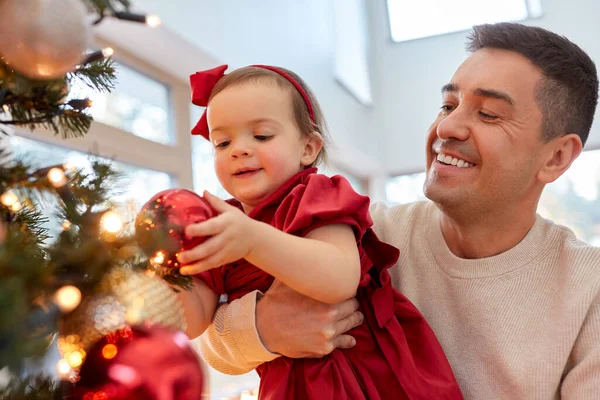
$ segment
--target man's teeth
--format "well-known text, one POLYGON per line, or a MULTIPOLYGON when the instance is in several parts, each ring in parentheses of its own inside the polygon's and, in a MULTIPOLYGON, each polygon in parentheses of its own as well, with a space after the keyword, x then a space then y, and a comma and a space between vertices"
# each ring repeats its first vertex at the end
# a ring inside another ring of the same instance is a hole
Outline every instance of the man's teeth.
POLYGON ((443 154, 444 153, 438 153, 437 158, 438 161, 445 164, 449 165, 453 165, 458 167, 461 168, 468 168, 474 166, 474 164, 468 162, 461 159, 451 157, 451 156, 443 154))

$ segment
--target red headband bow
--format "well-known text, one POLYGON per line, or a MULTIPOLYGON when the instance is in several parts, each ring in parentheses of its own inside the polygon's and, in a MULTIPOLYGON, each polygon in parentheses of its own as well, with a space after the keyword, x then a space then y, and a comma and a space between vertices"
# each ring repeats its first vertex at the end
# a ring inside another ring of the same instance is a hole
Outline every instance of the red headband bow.
MULTIPOLYGON (((222 65, 215 68, 198 72, 190 76, 190 81, 192 100, 193 105, 206 107, 210 96, 214 87, 225 74, 228 65, 222 65)), ((306 92, 298 82, 294 78, 284 71, 276 67, 265 65, 251 65, 251 67, 261 68, 270 70, 282 76, 294 86, 302 96, 307 106, 309 113, 312 122, 316 124, 313 108, 309 98, 306 92)), ((209 131, 207 122, 206 109, 200 119, 191 131, 191 135, 200 135, 209 141, 209 131)))

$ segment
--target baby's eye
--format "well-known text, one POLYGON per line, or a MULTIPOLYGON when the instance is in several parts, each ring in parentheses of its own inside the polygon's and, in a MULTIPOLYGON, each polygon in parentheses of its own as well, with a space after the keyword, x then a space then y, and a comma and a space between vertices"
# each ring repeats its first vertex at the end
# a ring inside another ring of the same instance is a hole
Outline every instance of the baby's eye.
POLYGON ((225 141, 215 144, 215 148, 224 148, 228 146, 230 142, 228 141, 225 141))
POLYGON ((273 135, 254 135, 254 138, 260 141, 267 141, 273 137, 273 135))

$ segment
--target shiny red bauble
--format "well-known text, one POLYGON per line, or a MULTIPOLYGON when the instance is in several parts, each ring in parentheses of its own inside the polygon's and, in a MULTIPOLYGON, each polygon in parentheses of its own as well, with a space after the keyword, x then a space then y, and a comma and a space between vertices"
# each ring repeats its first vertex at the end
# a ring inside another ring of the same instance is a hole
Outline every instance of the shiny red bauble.
POLYGON ((65 398, 83 400, 195 400, 203 397, 204 372, 197 354, 191 347, 187 336, 181 332, 175 332, 158 326, 150 327, 140 326, 122 329, 104 337, 90 348, 79 374, 79 379, 71 391, 73 395, 65 398))
POLYGON ((207 238, 201 237, 187 238, 184 232, 185 227, 191 224, 202 222, 217 215, 216 211, 202 197, 191 191, 184 189, 169 189, 156 194, 143 206, 136 218, 135 227, 136 238, 140 247, 148 257, 156 263, 161 264, 165 267, 179 267, 176 258, 176 254, 183 250, 188 250, 203 242, 207 238))

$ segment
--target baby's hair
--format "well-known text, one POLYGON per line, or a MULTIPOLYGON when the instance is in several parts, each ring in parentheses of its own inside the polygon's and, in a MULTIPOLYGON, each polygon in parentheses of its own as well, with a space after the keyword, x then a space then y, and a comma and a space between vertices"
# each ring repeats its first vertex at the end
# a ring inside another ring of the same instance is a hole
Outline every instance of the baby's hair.
POLYGON ((292 104, 296 123, 303 135, 310 136, 317 132, 320 136, 323 145, 321 150, 311 167, 327 162, 327 151, 330 141, 330 137, 327 128, 327 124, 320 106, 315 96, 312 91, 304 81, 296 74, 286 69, 278 67, 277 68, 291 76, 304 90, 312 105, 315 121, 311 120, 308 108, 300 92, 285 78, 277 73, 267 69, 249 66, 237 69, 221 78, 212 91, 208 102, 219 93, 228 87, 238 85, 249 82, 261 82, 266 81, 275 82, 281 89, 289 91, 292 97, 292 104))

